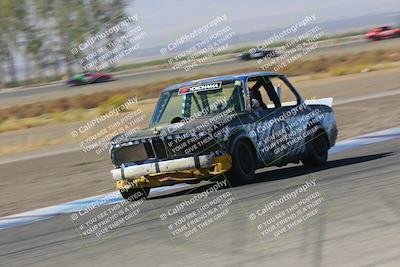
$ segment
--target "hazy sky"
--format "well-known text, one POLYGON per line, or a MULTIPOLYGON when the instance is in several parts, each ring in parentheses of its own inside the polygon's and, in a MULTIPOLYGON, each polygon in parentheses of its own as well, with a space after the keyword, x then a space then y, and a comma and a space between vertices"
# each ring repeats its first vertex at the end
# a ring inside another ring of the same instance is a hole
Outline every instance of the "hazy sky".
POLYGON ((148 34, 144 43, 151 43, 156 46, 173 40, 185 33, 192 31, 195 27, 200 26, 206 23, 211 19, 219 15, 226 14, 228 18, 228 25, 232 27, 236 32, 241 33, 266 30, 288 26, 298 21, 307 15, 311 15, 315 13, 317 16, 317 23, 320 22, 365 15, 370 15, 387 12, 400 11, 400 4, 399 0, 385 0, 381 1, 371 0, 336 0, 332 1, 316 0, 281 0, 277 1, 255 0, 250 1, 240 0, 136 0, 129 9, 130 13, 137 13, 139 17, 139 22, 148 34))

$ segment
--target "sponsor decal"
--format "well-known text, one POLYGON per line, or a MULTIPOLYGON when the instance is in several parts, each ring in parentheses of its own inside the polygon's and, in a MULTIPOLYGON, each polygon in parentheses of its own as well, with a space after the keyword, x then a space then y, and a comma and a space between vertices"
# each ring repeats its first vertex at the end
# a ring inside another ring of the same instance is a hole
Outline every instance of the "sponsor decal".
POLYGON ((213 83, 202 84, 200 85, 190 86, 184 87, 179 89, 179 95, 183 95, 188 93, 192 93, 200 91, 214 90, 221 89, 222 83, 223 82, 215 82, 213 83))

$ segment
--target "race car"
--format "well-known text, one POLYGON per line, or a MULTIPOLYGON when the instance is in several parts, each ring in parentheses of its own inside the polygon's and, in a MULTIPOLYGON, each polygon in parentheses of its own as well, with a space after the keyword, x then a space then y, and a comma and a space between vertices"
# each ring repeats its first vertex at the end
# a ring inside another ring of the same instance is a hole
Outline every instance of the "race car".
POLYGON ((256 49, 255 51, 251 50, 251 51, 240 54, 239 57, 242 60, 251 60, 258 59, 266 57, 277 57, 278 55, 276 51, 274 50, 260 50, 256 49))
POLYGON ((393 38, 400 37, 400 28, 393 28, 389 26, 381 26, 383 27, 379 27, 372 29, 371 30, 367 32, 365 36, 367 40, 374 41, 393 38))
POLYGON ((67 83, 68 84, 72 86, 86 85, 88 84, 105 82, 113 80, 113 76, 108 74, 104 74, 100 72, 86 72, 84 73, 75 75, 68 80, 67 83))
POLYGON ((111 161, 116 168, 110 171, 117 187, 125 199, 132 200, 148 196, 151 188, 180 183, 196 183, 218 176, 226 177, 231 185, 238 185, 250 183, 255 179, 255 169, 273 166, 283 166, 289 163, 302 163, 309 167, 320 166, 326 163, 328 150, 335 145, 337 134, 336 120, 331 106, 332 98, 305 101, 285 76, 278 73, 268 72, 256 72, 245 74, 215 77, 187 82, 170 86, 163 90, 154 111, 148 128, 119 134, 112 138, 110 142, 111 161))

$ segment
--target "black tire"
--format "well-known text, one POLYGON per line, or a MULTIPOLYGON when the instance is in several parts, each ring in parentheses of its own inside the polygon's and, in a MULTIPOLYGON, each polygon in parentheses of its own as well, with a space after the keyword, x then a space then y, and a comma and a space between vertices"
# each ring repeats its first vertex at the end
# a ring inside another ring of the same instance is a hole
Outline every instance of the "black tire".
POLYGON ((78 81, 74 81, 70 83, 70 85, 71 87, 75 86, 79 86, 80 85, 78 81))
POLYGON ((150 188, 137 188, 133 189, 121 189, 120 192, 123 198, 129 201, 134 201, 144 198, 148 199, 146 198, 148 197, 150 190, 150 188))
POLYGON ((231 152, 232 162, 232 166, 231 170, 227 173, 227 177, 231 185, 235 186, 250 183, 253 181, 257 164, 256 159, 256 155, 253 147, 249 141, 245 139, 240 139, 235 143, 231 152))
POLYGON ((318 131, 314 134, 312 139, 307 141, 305 155, 301 161, 307 167, 316 167, 324 165, 327 161, 328 156, 329 144, 328 140, 324 131, 318 131))
POLYGON ((96 80, 92 81, 92 83, 100 83, 107 82, 109 79, 106 77, 100 77, 96 80))
POLYGON ((76 80, 75 82, 74 80, 74 85, 72 86, 81 86, 86 84, 88 84, 81 81, 76 80))

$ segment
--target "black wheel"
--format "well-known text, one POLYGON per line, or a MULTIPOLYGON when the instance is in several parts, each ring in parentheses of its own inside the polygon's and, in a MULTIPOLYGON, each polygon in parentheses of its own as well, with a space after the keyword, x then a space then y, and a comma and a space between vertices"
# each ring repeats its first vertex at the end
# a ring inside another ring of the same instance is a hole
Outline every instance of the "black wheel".
POLYGON ((136 188, 134 189, 121 189, 120 192, 123 198, 129 201, 135 201, 143 198, 147 198, 149 194, 150 190, 150 188, 136 188))
POLYGON ((72 81, 70 84, 71 87, 76 86, 82 85, 77 81, 72 81))
POLYGON ((73 86, 81 86, 87 84, 87 83, 77 80, 75 81, 74 82, 73 86))
POLYGON ((99 77, 99 78, 93 81, 92 83, 100 83, 107 82, 109 79, 106 77, 99 77))
POLYGON ((254 150, 249 140, 243 139, 239 139, 234 146, 231 152, 232 160, 232 166, 231 170, 227 173, 228 179, 231 185, 240 185, 252 182, 254 178, 255 174, 255 170, 257 165, 256 160, 256 155, 254 150))
POLYGON ((307 141, 306 147, 306 151, 305 155, 301 161, 307 167, 316 167, 324 165, 327 161, 328 156, 329 144, 328 140, 324 132, 322 131, 317 131, 314 135, 312 139, 307 141))

